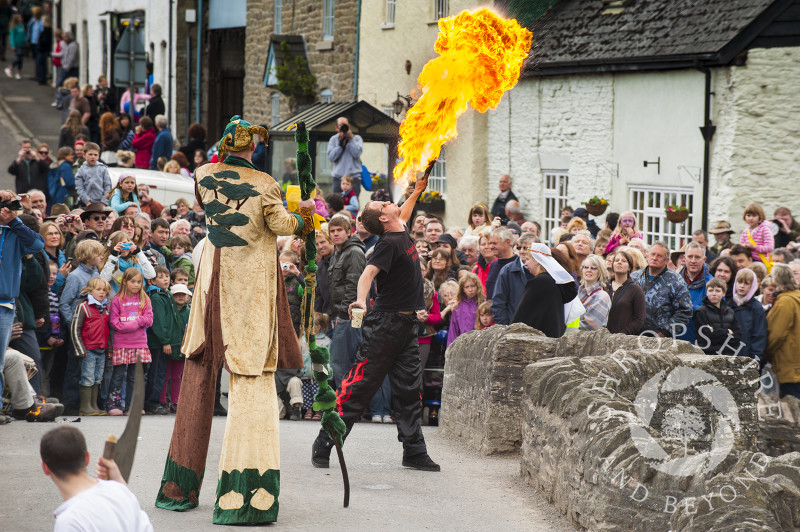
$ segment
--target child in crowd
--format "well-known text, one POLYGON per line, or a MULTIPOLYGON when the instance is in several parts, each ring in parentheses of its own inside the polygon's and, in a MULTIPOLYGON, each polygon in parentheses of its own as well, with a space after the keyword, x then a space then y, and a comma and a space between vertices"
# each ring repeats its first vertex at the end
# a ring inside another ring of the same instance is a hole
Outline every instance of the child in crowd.
POLYGON ((697 333, 696 344, 707 354, 718 354, 737 355, 740 344, 740 330, 736 318, 734 310, 730 308, 724 299, 727 288, 727 284, 722 279, 712 278, 706 285, 706 296, 703 300, 703 304, 695 311, 693 319, 697 333))
POLYGON ((149 280, 155 277, 155 271, 152 264, 142 249, 136 246, 124 231, 118 231, 111 234, 108 240, 105 251, 105 261, 100 276, 111 284, 111 298, 119 291, 121 277, 130 267, 142 272, 145 280, 149 280))
POLYGON ((99 276, 99 267, 103 265, 105 247, 97 240, 86 239, 77 244, 74 250, 74 257, 79 263, 78 267, 71 272, 65 282, 59 301, 59 308, 63 326, 69 326, 72 320, 73 313, 79 302, 80 293, 90 278, 99 276))
POLYGON ((472 206, 468 216, 468 227, 464 233, 464 236, 479 236, 491 228, 492 216, 488 208, 485 204, 479 203, 472 206))
MULTIPOLYGON (((303 351, 304 367, 301 379, 302 385, 302 391, 303 407, 306 411, 303 419, 317 421, 321 420, 322 412, 314 412, 312 408, 315 396, 318 390, 318 383, 313 379, 310 355, 308 345, 303 337, 301 341, 303 351)), ((329 348, 332 340, 324 333, 328 330, 329 322, 329 315, 318 312, 314 312, 314 326, 315 342, 318 347, 325 347, 329 348)))
POLYGON ((9 77, 14 77, 18 80, 22 79, 21 75, 21 71, 23 64, 23 58, 25 53, 26 39, 26 34, 22 16, 19 14, 15 14, 11 17, 9 37, 10 41, 10 46, 14 51, 15 55, 15 59, 10 66, 5 69, 5 74, 9 77))
POLYGON ((108 282, 98 276, 89 280, 81 292, 85 297, 75 310, 71 326, 71 336, 76 356, 83 359, 79 384, 80 414, 90 416, 105 415, 104 411, 98 408, 97 402, 105 366, 106 353, 109 341, 109 319, 108 298, 111 288, 108 282))
POLYGON ((753 271, 746 268, 739 271, 736 276, 733 300, 730 304, 734 311, 736 319, 741 331, 742 347, 738 355, 754 358, 761 364, 761 359, 766 347, 767 337, 767 329, 766 314, 761 303, 754 296, 758 288, 757 278, 753 271))
POLYGON ((165 415, 169 413, 169 409, 162 398, 166 385, 165 380, 171 355, 174 349, 179 353, 183 335, 180 325, 177 307, 169 290, 170 280, 169 270, 162 265, 154 268, 156 274, 147 289, 153 313, 153 325, 147 329, 147 342, 152 361, 148 373, 145 395, 145 410, 148 414, 159 415, 165 415))
POLYGON ((442 322, 438 295, 434 289, 433 282, 427 279, 423 279, 423 294, 425 299, 426 307, 425 311, 417 312, 417 318, 421 322, 418 337, 421 367, 424 371, 431 349, 432 338, 436 335, 437 330, 436 327, 442 322))
POLYGON ((620 246, 627 246, 633 238, 643 239, 642 233, 638 230, 636 218, 632 212, 628 211, 621 214, 618 223, 618 227, 613 231, 609 240, 605 248, 605 254, 609 254, 620 246))
POLYGON ((192 294, 186 285, 178 284, 172 286, 171 291, 177 314, 178 334, 174 336, 179 342, 170 346, 164 345, 164 353, 168 358, 167 363, 166 378, 161 392, 160 399, 162 405, 166 405, 167 384, 170 384, 170 400, 169 413, 176 413, 181 384, 182 373, 184 365, 184 355, 180 349, 185 331, 188 324, 190 309, 189 300, 192 294))
POLYGON ((495 322, 491 308, 492 300, 486 300, 478 306, 476 323, 475 324, 475 330, 481 330, 493 326, 495 322))
POLYGON ((189 275, 187 271, 181 267, 177 267, 172 269, 170 276, 171 285, 182 284, 188 286, 189 279, 189 275))
POLYGON ((106 165, 99 161, 100 149, 98 145, 92 142, 87 142, 84 147, 86 161, 78 170, 75 176, 75 187, 81 203, 85 205, 98 202, 108 203, 107 197, 111 190, 111 180, 106 165))
POLYGON ((172 268, 181 268, 187 271, 189 277, 187 285, 190 290, 194 288, 195 274, 195 270, 192 258, 193 247, 190 239, 185 235, 175 235, 168 240, 168 245, 172 252, 173 258, 172 268))
POLYGON ((138 199, 136 178, 131 173, 123 173, 120 177, 115 187, 108 193, 107 198, 110 199, 110 207, 116 211, 121 216, 129 207, 134 206, 141 212, 141 207, 138 199))
POLYGON ((291 317, 294 329, 299 338, 301 314, 302 292, 304 285, 303 279, 300 276, 298 255, 292 251, 284 251, 279 258, 286 288, 291 317))
POLYGON ((352 215, 353 219, 355 219, 357 215, 359 207, 358 198, 353 188, 353 178, 349 175, 343 175, 340 182, 341 189, 341 193, 345 209, 352 215))
POLYGON ((121 415, 123 405, 126 410, 130 408, 130 401, 134 385, 135 365, 138 359, 144 364, 151 363, 151 354, 147 347, 146 329, 153 324, 153 313, 151 303, 144 290, 142 273, 137 268, 129 268, 122 276, 120 290, 111 302, 110 324, 114 331, 112 356, 113 370, 111 388, 107 406, 109 415, 121 415), (122 394, 123 384, 125 384, 125 397, 123 402, 122 394))
POLYGON ((52 261, 48 261, 49 271, 48 287, 49 307, 49 327, 45 327, 44 333, 37 331, 42 361, 42 370, 43 393, 46 395, 52 395, 49 379, 56 352, 64 345, 64 340, 61 328, 61 321, 58 309, 59 300, 58 291, 55 286, 59 268, 56 262, 52 261))
POLYGON ((439 289, 438 293, 440 300, 441 316, 444 323, 445 319, 448 329, 451 317, 450 314, 454 309, 457 304, 458 284, 454 280, 449 280, 442 283, 439 289))
POLYGON ((762 281, 760 285, 760 295, 756 297, 764 310, 765 314, 768 313, 774 303, 775 297, 775 292, 777 288, 773 275, 767 275, 762 281))
POLYGON ((446 346, 449 346, 457 337, 466 332, 473 330, 477 317, 477 312, 479 305, 483 303, 485 297, 482 286, 479 279, 476 274, 470 272, 465 274, 459 282, 455 305, 453 309, 447 339, 446 346))
POLYGON ((753 260, 763 262, 768 268, 771 268, 772 262, 770 254, 774 249, 774 238, 762 207, 756 203, 751 203, 746 208, 743 217, 748 226, 743 230, 739 240, 739 244, 751 250, 751 255, 753 260))
POLYGON ((47 432, 42 438, 40 444, 40 455, 44 474, 50 476, 65 500, 55 511, 55 530, 133 530, 141 532, 151 532, 153 528, 148 516, 141 508, 136 497, 128 488, 115 462, 102 457, 98 458, 97 471, 98 479, 91 478, 86 469, 90 458, 84 436, 77 428, 68 425, 61 425, 47 432))
POLYGON ((57 160, 52 163, 48 175, 48 189, 52 203, 66 203, 71 205, 72 201, 72 194, 75 190, 75 179, 72 167, 74 160, 74 150, 67 145, 58 149, 57 156, 57 160))

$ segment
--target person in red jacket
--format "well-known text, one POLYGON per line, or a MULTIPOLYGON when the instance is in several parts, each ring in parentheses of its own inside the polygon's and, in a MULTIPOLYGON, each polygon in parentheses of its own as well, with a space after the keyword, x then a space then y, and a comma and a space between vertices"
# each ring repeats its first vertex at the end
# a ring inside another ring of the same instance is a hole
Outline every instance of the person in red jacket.
POLYGON ((109 338, 109 310, 107 298, 111 291, 109 283, 100 277, 94 277, 89 280, 81 293, 85 298, 76 308, 71 325, 71 334, 76 356, 83 359, 79 386, 80 408, 80 415, 92 416, 97 415, 105 415, 104 411, 98 408, 97 399, 102 381, 109 338))
POLYGON ((132 142, 132 146, 135 151, 135 167, 140 168, 149 169, 153 146, 156 138, 156 132, 152 120, 148 117, 142 117, 135 129, 135 134, 132 142))

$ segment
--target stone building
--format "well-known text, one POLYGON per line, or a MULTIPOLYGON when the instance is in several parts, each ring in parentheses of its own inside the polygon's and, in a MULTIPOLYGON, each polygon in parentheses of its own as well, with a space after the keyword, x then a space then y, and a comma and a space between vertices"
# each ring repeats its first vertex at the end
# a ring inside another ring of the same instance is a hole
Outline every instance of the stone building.
MULTIPOLYGON (((505 96, 496 112, 488 113, 488 186, 491 195, 500 174, 509 173, 528 219, 539 220, 547 231, 557 223, 561 206, 568 204, 574 208, 595 195, 610 199, 610 212, 634 211, 647 240, 666 239, 676 249, 698 228, 710 228, 717 219, 729 219, 735 230, 743 229, 743 208, 752 201, 760 201, 769 215, 779 205, 792 206, 800 153, 800 100, 795 92, 800 80, 800 3, 796 0, 652 0, 648 2, 560 0, 530 26, 534 36, 532 56, 518 85, 505 96), (668 204, 685 204, 691 209, 691 217, 683 224, 667 222, 664 211, 668 204)), ((543 2, 507 1, 512 11, 543 2)))
MULTIPOLYGON (((462 10, 494 5, 493 1, 463 0, 436 1, 426 0, 383 1, 361 2, 358 78, 358 97, 399 120, 403 119, 409 103, 413 103, 413 92, 417 85, 417 78, 427 62, 437 56, 433 46, 438 34, 437 19, 458 14, 462 10), (401 113, 395 114, 393 103, 397 102, 401 113)), ((439 190, 445 198, 444 216, 447 225, 465 227, 467 214, 474 202, 487 200, 487 114, 478 113, 470 109, 458 119, 458 138, 447 143, 431 175, 428 190, 439 190)), ((370 161, 364 161, 369 168, 371 162, 380 167, 385 167, 384 159, 388 153, 369 153, 370 161)))

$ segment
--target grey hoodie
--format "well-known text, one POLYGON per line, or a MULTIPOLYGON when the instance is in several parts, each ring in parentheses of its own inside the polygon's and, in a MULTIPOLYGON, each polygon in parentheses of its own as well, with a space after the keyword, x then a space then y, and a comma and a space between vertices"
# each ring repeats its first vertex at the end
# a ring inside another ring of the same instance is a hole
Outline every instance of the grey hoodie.
POLYGON ((108 205, 109 200, 106 196, 111 191, 111 182, 106 165, 98 161, 95 166, 89 166, 88 162, 84 162, 78 170, 75 176, 75 187, 81 202, 85 205, 96 202, 101 202, 108 205))

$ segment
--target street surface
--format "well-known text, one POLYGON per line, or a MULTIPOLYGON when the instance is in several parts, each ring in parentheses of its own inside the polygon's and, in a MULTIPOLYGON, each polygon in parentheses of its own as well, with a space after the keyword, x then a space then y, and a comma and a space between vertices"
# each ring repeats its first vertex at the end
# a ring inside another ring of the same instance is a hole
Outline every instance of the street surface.
MULTIPOLYGON (((565 532, 574 530, 560 514, 520 479, 518 457, 485 457, 465 448, 459 443, 439 435, 435 427, 425 427, 425 435, 431 457, 442 466, 442 472, 434 473, 404 469, 400 464, 402 451, 394 425, 360 423, 355 426, 344 448, 351 484, 350 508, 342 508, 343 488, 336 452, 332 453, 330 470, 316 469, 310 464, 311 445, 319 429, 319 423, 307 421, 281 421, 281 477, 280 514, 274 530, 315 530, 338 531, 367 530, 451 530, 468 531, 472 530, 565 532)), ((0 461, 3 465, 0 481, 0 492, 5 494, 0 509, 0 523, 5 531, 39 531, 53 529, 53 510, 62 502, 56 486, 41 472, 38 445, 41 436, 56 424, 16 421, 0 427, 0 461)), ((154 504, 167 454, 175 416, 144 416, 129 485, 157 530, 218 531, 235 528, 212 525, 211 520, 214 505, 218 464, 226 418, 214 418, 205 478, 198 508, 182 513, 157 509, 154 504)), ((108 433, 121 434, 128 418, 84 417, 75 426, 83 431, 89 447, 91 474, 108 433)))

